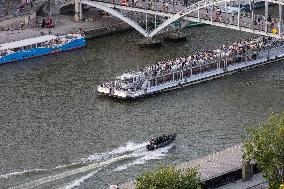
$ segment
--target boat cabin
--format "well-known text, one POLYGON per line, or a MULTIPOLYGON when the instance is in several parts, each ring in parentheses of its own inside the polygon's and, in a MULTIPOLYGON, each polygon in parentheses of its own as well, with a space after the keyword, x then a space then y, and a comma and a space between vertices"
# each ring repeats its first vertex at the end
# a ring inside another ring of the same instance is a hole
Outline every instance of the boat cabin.
POLYGON ((120 76, 118 76, 115 84, 119 86, 121 88, 125 90, 131 89, 136 87, 140 80, 141 80, 143 74, 142 72, 139 72, 135 73, 126 73, 120 76))
POLYGON ((35 48, 44 47, 46 47, 50 41, 58 39, 57 38, 57 36, 53 35, 48 35, 44 36, 21 40, 19 41, 2 44, 0 46, 0 55, 4 55, 9 54, 15 52, 27 50, 35 48))

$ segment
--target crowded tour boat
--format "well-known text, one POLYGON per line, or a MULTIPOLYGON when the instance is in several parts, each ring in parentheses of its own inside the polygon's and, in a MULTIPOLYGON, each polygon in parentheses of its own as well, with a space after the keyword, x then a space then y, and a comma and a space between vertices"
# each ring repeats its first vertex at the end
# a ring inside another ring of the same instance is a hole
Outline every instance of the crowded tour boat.
POLYGON ((97 86, 97 91, 102 94, 120 98, 135 98, 178 88, 223 76, 229 74, 272 62, 278 59, 284 58, 284 41, 282 40, 269 37, 257 36, 252 38, 234 43, 230 46, 223 45, 217 49, 208 51, 200 52, 196 54, 185 57, 181 57, 168 61, 162 61, 150 66, 131 72, 120 75, 113 81, 103 83, 97 86))
POLYGON ((20 60, 32 58, 49 54, 57 53, 66 51, 83 47, 87 44, 84 36, 80 34, 67 34, 65 35, 46 35, 39 37, 31 38, 13 42, 2 44, 0 44, 0 64, 12 62, 20 60))

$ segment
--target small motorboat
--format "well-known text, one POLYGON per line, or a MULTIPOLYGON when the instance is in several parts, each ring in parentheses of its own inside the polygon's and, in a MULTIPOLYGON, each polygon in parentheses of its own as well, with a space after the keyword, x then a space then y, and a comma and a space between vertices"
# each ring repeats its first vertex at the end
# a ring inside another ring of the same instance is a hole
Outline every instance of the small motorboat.
POLYGON ((150 139, 150 144, 149 144, 146 146, 147 150, 152 151, 157 149, 160 148, 164 147, 168 145, 174 141, 176 137, 176 136, 175 132, 174 134, 166 135, 161 136, 155 139, 154 138, 150 139))

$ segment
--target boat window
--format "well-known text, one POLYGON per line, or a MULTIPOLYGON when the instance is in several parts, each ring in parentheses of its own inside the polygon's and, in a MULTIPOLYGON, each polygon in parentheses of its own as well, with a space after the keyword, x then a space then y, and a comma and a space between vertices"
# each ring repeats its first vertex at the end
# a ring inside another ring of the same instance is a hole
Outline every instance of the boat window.
POLYGON ((7 50, 4 50, 0 51, 0 56, 5 56, 7 54, 7 50))
POLYGON ((124 79, 123 82, 126 83, 132 83, 133 81, 133 79, 131 78, 126 78, 128 79, 124 79))
POLYGON ((12 51, 17 52, 21 49, 19 48, 16 48, 12 49, 12 51))
POLYGON ((23 46, 23 50, 26 50, 30 49, 30 46, 23 46))
POLYGON ((37 47, 41 47, 42 45, 43 44, 39 43, 38 42, 37 47))
POLYGON ((31 46, 32 48, 36 48, 36 44, 32 44, 31 46))

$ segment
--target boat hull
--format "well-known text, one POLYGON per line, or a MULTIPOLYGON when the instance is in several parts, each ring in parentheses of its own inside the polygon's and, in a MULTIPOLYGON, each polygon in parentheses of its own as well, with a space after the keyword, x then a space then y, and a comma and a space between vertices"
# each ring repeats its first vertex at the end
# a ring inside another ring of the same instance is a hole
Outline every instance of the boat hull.
POLYGON ((170 137, 168 138, 170 139, 160 144, 156 145, 149 145, 149 143, 146 147, 148 151, 152 151, 158 149, 158 148, 162 148, 170 144, 175 141, 176 137, 176 134, 172 134, 167 136, 170 137))

